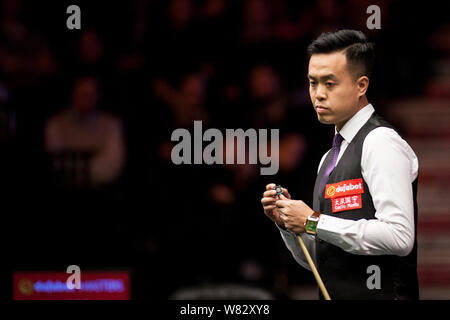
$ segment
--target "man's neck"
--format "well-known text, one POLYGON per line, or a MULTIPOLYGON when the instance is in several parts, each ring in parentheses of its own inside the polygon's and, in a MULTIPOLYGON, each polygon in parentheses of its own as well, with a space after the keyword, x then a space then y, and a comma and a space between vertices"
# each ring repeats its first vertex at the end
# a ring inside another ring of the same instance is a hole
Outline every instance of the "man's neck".
POLYGON ((336 127, 337 131, 340 131, 347 122, 350 119, 357 113, 362 109, 369 104, 367 97, 365 95, 358 101, 358 105, 355 112, 347 119, 345 121, 338 124, 336 124, 336 127))
POLYGON ((362 109, 369 104, 367 97, 364 94, 363 98, 362 96, 358 103, 358 111, 354 113, 356 114, 359 110, 361 110, 362 109))

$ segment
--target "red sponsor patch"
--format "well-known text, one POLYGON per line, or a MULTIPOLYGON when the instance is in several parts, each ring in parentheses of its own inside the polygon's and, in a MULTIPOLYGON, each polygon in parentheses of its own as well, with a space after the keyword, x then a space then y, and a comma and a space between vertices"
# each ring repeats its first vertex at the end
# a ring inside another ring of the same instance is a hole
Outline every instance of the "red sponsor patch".
POLYGON ((354 194, 356 195, 351 195, 333 198, 331 199, 332 203, 332 211, 334 212, 338 212, 348 210, 358 209, 362 208, 362 203, 361 194, 354 194))
POLYGON ((357 179, 347 180, 332 184, 327 184, 325 188, 325 199, 331 199, 332 205, 332 212, 336 213, 342 211, 358 209, 362 208, 362 199, 361 194, 364 193, 363 184, 362 178, 357 179))
POLYGON ((362 178, 358 178, 360 179, 347 180, 332 184, 327 184, 325 188, 325 199, 339 197, 345 196, 364 193, 363 186, 363 182, 362 178))

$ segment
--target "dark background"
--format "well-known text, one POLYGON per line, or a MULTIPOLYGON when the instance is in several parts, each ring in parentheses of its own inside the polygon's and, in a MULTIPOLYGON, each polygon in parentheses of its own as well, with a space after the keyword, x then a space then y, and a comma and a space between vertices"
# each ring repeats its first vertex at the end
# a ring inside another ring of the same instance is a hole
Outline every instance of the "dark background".
MULTIPOLYGON (((311 203, 313 183, 320 158, 329 148, 335 128, 319 124, 309 99, 306 46, 322 32, 346 28, 361 30, 376 44, 376 64, 369 90, 369 101, 407 136, 417 137, 399 117, 389 116, 391 103, 415 98, 438 100, 448 106, 449 12, 443 2, 379 1, 281 1, 259 0, 237 1, 205 0, 138 1, 22 1, 2 0, 0 10, 0 145, 2 260, 6 266, 4 290, 11 287, 11 273, 16 270, 64 270, 71 264, 79 265, 82 269, 126 269, 132 272, 132 297, 136 299, 169 298, 182 288, 232 283, 259 288, 279 299, 297 298, 297 289, 315 287, 312 275, 298 266, 284 246, 276 228, 263 214, 260 199, 267 183, 275 182, 287 187, 293 197, 311 203), (85 76, 95 77, 100 85, 99 111, 111 113, 121 125, 126 159, 116 178, 94 188, 87 181, 75 185, 51 165, 56 155, 45 148, 45 130, 51 116, 70 106, 74 83, 85 76), (203 120, 203 131, 207 128, 280 129, 280 171, 274 176, 260 176, 258 165, 174 165, 170 160, 171 134, 177 127, 193 131, 193 120, 203 120), (68 30, 66 7, 75 3, 81 7, 81 30, 68 30), (381 30, 368 30, 366 8, 372 4, 381 6, 381 30)), ((428 294, 432 298, 443 298, 438 294, 428 294)), ((448 274, 448 265, 439 266, 448 274)))

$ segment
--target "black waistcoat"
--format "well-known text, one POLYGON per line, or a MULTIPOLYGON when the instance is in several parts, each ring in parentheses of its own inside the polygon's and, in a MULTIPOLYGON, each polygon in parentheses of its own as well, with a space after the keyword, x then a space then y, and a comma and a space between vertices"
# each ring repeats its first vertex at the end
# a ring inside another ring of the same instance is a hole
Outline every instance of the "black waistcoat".
MULTIPOLYGON (((375 256, 351 254, 332 244, 325 242, 316 236, 316 256, 317 268, 332 299, 418 299, 417 258, 417 178, 412 184, 414 204, 415 237, 414 246, 410 254, 404 257, 392 255, 383 255, 375 256), (375 272, 368 268, 373 265, 380 267, 381 288, 368 289, 367 280, 375 272)), ((316 180, 314 191, 314 200, 313 209, 323 214, 351 220, 370 219, 375 219, 375 210, 370 192, 361 172, 361 161, 363 142, 370 131, 378 127, 393 127, 382 118, 374 113, 358 132, 345 151, 337 165, 330 175, 325 190, 318 194, 318 185, 327 165, 332 159, 332 152, 329 152, 322 165, 316 180), (335 198, 331 197, 343 193, 350 184, 358 186, 359 181, 363 189, 354 188, 344 193, 345 197, 335 198), (342 187, 345 183, 339 183, 347 180, 346 186, 342 187), (328 190, 327 198, 325 195, 328 190)))

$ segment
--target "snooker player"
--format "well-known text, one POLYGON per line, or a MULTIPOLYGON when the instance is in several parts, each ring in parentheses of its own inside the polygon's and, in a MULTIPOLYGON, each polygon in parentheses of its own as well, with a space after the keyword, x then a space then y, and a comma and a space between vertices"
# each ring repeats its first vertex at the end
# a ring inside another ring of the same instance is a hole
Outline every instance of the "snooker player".
POLYGON ((332 147, 321 159, 316 180, 312 207, 300 200, 291 199, 288 190, 283 188, 283 193, 278 196, 274 184, 268 184, 261 200, 266 215, 275 222, 287 247, 297 262, 305 268, 310 269, 297 241, 297 235, 301 236, 313 258, 324 283, 332 299, 419 299, 417 272, 417 243, 416 236, 418 159, 409 145, 400 136, 391 125, 376 113, 373 105, 369 103, 366 94, 369 86, 370 74, 374 59, 374 48, 362 32, 351 30, 341 30, 322 34, 308 46, 309 62, 308 75, 310 96, 319 121, 324 124, 334 124, 335 132, 332 147))

